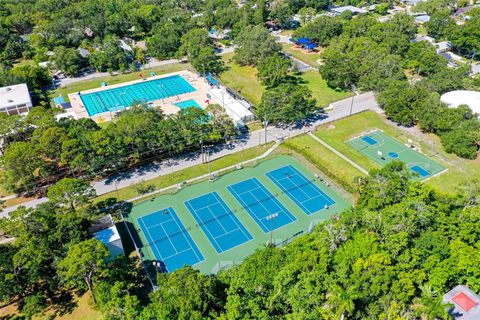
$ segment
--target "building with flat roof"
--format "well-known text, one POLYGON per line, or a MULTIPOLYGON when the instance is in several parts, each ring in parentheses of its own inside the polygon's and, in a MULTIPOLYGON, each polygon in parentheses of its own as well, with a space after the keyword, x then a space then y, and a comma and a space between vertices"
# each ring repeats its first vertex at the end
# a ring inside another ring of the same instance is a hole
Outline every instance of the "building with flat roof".
POLYGON ((353 15, 363 13, 367 13, 368 11, 362 8, 358 8, 354 6, 348 5, 346 6, 334 7, 330 8, 330 12, 334 13, 335 15, 339 15, 346 11, 348 11, 352 12, 353 15))
POLYGON ((122 241, 119 233, 112 219, 111 215, 106 215, 98 221, 92 225, 91 230, 94 234, 94 238, 100 241, 106 246, 110 253, 109 259, 112 259, 118 255, 125 254, 124 251, 122 241))
POLYGON ((451 91, 446 93, 441 96, 441 101, 454 108, 461 105, 465 105, 469 106, 472 111, 480 116, 480 92, 476 91, 462 90, 451 91))
POLYGON ((458 320, 476 320, 480 319, 480 296, 476 294, 466 286, 462 285, 458 285, 450 291, 444 295, 443 302, 452 304, 452 307, 449 311, 449 313, 453 319, 458 320))
POLYGON ((24 83, 0 88, 0 111, 9 115, 16 115, 26 113, 30 111, 33 106, 27 85, 24 83))

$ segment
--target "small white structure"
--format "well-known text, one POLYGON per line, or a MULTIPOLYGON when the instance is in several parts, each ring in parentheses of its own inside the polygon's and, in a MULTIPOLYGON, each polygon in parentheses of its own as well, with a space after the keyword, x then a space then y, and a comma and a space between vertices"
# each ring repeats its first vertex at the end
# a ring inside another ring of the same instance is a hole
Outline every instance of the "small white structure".
POLYGON ((456 91, 447 92, 441 96, 441 101, 453 108, 455 108, 461 105, 466 105, 470 107, 474 113, 480 114, 480 92, 476 91, 460 90, 454 90, 456 91))
POLYGON ((249 106, 247 102, 243 100, 239 100, 230 95, 225 88, 222 87, 209 90, 208 93, 212 101, 224 107, 226 113, 237 125, 242 126, 244 125, 244 122, 252 121, 254 118, 254 114, 249 110, 249 106))
POLYGON ((423 24, 430 21, 430 16, 425 14, 421 15, 419 15, 415 17, 415 22, 419 24, 423 24))
POLYGON ((112 226, 112 227, 99 231, 94 234, 94 238, 105 244, 108 249, 110 253, 110 258, 113 258, 119 255, 124 254, 123 243, 122 245, 121 239, 116 226, 112 226))
POLYGON ((334 7, 329 10, 336 15, 339 15, 346 11, 348 11, 352 12, 353 15, 361 13, 367 13, 368 11, 362 8, 359 8, 349 5, 348 6, 334 7))
POLYGON ((27 85, 24 83, 0 88, 0 111, 9 115, 16 115, 26 113, 30 111, 33 106, 27 85))

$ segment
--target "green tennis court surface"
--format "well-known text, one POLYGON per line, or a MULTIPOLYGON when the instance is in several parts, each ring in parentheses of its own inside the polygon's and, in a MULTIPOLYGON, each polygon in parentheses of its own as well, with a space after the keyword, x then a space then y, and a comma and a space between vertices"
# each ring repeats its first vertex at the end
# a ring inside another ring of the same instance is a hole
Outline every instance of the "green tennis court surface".
POLYGON ((186 187, 172 194, 164 195, 134 206, 129 214, 125 215, 125 220, 149 273, 154 277, 153 261, 159 261, 166 271, 173 271, 186 264, 207 274, 217 272, 223 268, 239 263, 257 249, 265 246, 271 240, 277 244, 284 243, 309 230, 318 223, 328 218, 333 214, 339 214, 352 204, 319 179, 294 157, 288 156, 280 156, 275 158, 261 162, 255 166, 240 169, 219 177, 214 182, 208 181, 186 187), (276 172, 277 179, 283 179, 286 171, 292 181, 277 181, 266 174, 276 172), (325 207, 325 199, 329 199, 330 206, 325 207), (317 198, 320 204, 314 205, 317 198))
POLYGON ((392 161, 397 159, 405 163, 415 175, 415 178, 422 180, 428 178, 446 170, 446 168, 422 154, 403 144, 397 140, 387 135, 380 130, 376 130, 369 133, 347 141, 348 144, 357 150, 382 166, 392 161))

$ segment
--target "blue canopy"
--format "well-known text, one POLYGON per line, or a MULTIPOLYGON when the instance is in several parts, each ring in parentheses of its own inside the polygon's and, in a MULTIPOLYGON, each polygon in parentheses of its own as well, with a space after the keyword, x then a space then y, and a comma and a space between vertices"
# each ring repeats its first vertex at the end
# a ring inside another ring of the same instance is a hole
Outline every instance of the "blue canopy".
POLYGON ((317 44, 311 43, 310 43, 306 45, 306 48, 310 50, 312 50, 317 47, 317 44))
POLYGON ((213 75, 209 73, 206 77, 207 81, 212 85, 214 86, 218 85, 218 80, 217 80, 212 76, 213 75))
POLYGON ((310 39, 306 38, 298 38, 296 42, 298 43, 296 44, 309 44, 311 43, 310 39))

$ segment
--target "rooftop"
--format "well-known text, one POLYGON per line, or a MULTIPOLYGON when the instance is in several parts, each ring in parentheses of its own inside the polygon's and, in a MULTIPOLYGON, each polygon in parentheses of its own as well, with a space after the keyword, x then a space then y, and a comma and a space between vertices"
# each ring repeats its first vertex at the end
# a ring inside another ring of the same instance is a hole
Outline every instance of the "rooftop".
POLYGON ((460 90, 451 91, 446 93, 441 96, 441 101, 447 104, 451 107, 457 107, 461 105, 467 105, 471 108, 474 113, 480 114, 480 92, 476 91, 460 90))
POLYGON ((368 12, 367 10, 360 8, 355 7, 350 5, 346 6, 336 7, 331 8, 331 11, 341 14, 342 13, 345 11, 350 11, 355 14, 358 13, 364 13, 368 12))
POLYGON ((26 105, 30 106, 32 105, 30 96, 27 85, 24 83, 22 84, 18 84, 0 88, 0 109, 1 109, 13 106, 26 105))
POLYGON ((466 286, 462 285, 459 285, 444 295, 443 300, 444 303, 450 303, 454 305, 449 311, 449 312, 453 319, 460 320, 476 320, 480 319, 480 297, 472 291, 466 286))

